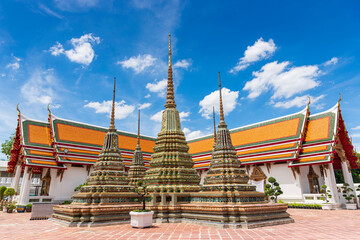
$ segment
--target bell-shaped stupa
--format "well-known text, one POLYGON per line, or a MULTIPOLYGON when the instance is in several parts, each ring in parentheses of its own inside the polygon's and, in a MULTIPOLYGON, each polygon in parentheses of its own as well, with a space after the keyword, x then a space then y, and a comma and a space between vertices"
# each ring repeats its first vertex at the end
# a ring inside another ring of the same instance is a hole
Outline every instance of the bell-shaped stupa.
POLYGON ((169 34, 169 60, 168 69, 167 94, 165 108, 162 114, 162 119, 161 130, 158 135, 154 148, 154 152, 150 163, 151 169, 148 170, 144 179, 148 187, 146 188, 151 192, 195 192, 200 190, 199 181, 200 183, 200 178, 193 167, 194 163, 190 153, 188 153, 189 148, 186 141, 184 133, 181 129, 180 118, 174 99, 174 90, 172 70, 171 47, 171 39, 169 34))
POLYGON ((140 111, 139 109, 138 116, 138 124, 137 141, 137 145, 136 145, 132 161, 129 170, 128 174, 129 180, 129 185, 136 186, 139 180, 141 180, 144 178, 146 170, 145 165, 143 159, 143 154, 141 150, 140 143, 140 111))

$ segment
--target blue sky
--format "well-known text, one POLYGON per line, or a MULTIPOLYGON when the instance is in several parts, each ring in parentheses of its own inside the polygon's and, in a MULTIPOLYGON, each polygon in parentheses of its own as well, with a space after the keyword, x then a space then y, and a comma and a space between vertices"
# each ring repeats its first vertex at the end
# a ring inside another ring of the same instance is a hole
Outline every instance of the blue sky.
POLYGON ((47 103, 57 117, 108 127, 113 76, 117 76, 117 129, 136 132, 137 109, 142 108, 142 134, 155 137, 160 128, 159 117, 165 102, 164 92, 167 69, 168 34, 172 33, 175 94, 175 100, 182 117, 182 126, 188 139, 212 133, 212 121, 209 114, 213 105, 217 105, 218 76, 217 71, 221 71, 226 118, 229 129, 297 112, 304 108, 308 101, 308 96, 312 97, 311 112, 316 113, 330 109, 338 100, 340 91, 343 97, 341 108, 346 125, 356 147, 360 150, 360 18, 358 1, 158 1, 115 1, 97 0, 9 1, 0 2, 0 142, 4 142, 16 127, 16 104, 20 103, 19 107, 24 115, 33 119, 47 121, 47 103))

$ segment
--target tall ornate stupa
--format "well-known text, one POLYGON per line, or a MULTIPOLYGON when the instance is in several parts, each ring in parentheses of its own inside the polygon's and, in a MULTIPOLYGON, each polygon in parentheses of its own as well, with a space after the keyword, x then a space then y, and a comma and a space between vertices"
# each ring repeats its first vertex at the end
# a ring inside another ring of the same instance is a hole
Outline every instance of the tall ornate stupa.
MULTIPOLYGON (((246 190, 250 190, 255 191, 255 186, 247 185, 249 178, 244 169, 240 168, 241 164, 240 160, 237 159, 236 152, 231 140, 230 133, 225 122, 224 117, 224 113, 222 99, 220 72, 219 73, 219 90, 220 112, 220 122, 218 126, 217 134, 214 133, 216 141, 212 155, 212 159, 209 171, 206 176, 204 182, 203 191, 210 191, 219 190, 223 191, 246 190)), ((264 194, 260 193, 256 195, 262 196, 262 200, 264 194)))
POLYGON ((146 173, 146 177, 144 178, 150 192, 195 192, 200 190, 199 181, 200 183, 200 178, 193 167, 194 163, 190 153, 188 153, 189 148, 185 139, 185 136, 181 129, 180 118, 174 99, 174 91, 172 70, 171 47, 171 37, 169 34, 169 58, 168 69, 167 94, 165 108, 162 114, 162 119, 161 130, 158 135, 155 145, 154 150, 150 164, 151 168, 146 173))
POLYGON ((141 150, 140 143, 140 111, 139 109, 138 116, 138 124, 137 141, 137 145, 136 145, 132 161, 129 170, 129 175, 128 173, 129 179, 129 185, 136 186, 136 185, 138 181, 143 179, 145 175, 146 170, 145 165, 143 159, 143 154, 141 150))
POLYGON ((110 126, 104 140, 104 143, 98 159, 94 166, 94 170, 88 178, 86 186, 81 187, 80 192, 74 195, 72 204, 68 205, 60 205, 54 206, 54 213, 52 216, 53 220, 62 222, 69 226, 87 226, 109 224, 109 222, 116 223, 121 223, 130 219, 129 212, 130 211, 139 207, 135 200, 138 196, 134 191, 134 187, 129 185, 129 179, 127 173, 125 172, 123 160, 119 148, 118 135, 115 126, 115 83, 116 79, 114 77, 114 87, 110 126))

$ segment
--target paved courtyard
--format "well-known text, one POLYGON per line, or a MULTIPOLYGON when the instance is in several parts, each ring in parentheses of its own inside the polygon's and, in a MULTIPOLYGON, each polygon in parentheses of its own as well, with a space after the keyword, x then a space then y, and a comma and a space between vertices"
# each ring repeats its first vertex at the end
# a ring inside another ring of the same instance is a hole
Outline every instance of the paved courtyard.
POLYGON ((30 213, 15 213, 9 214, 0 212, 0 239, 19 239, 23 240, 30 239, 38 240, 45 239, 85 239, 89 240, 94 239, 127 239, 132 240, 139 239, 143 240, 148 239, 247 239, 360 239, 360 210, 352 211, 341 210, 331 211, 313 210, 289 209, 288 211, 295 220, 295 223, 284 225, 267 227, 248 230, 236 229, 220 229, 194 225, 182 223, 178 224, 155 224, 153 228, 143 229, 133 229, 127 224, 114 226, 90 228, 68 228, 46 220, 29 221, 30 213))

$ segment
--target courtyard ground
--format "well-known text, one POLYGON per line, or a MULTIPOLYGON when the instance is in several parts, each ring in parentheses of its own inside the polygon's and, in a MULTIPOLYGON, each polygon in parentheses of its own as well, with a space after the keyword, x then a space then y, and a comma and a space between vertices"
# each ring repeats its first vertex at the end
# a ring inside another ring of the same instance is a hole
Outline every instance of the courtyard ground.
POLYGON ((248 230, 244 229, 220 229, 201 226, 183 223, 175 224, 154 224, 154 228, 140 229, 134 229, 128 224, 114 226, 87 228, 68 228, 47 220, 37 220, 29 221, 30 213, 15 213, 9 214, 0 212, 0 239, 4 239, 8 240, 17 239, 25 240, 29 239, 36 240, 40 239, 52 240, 84 239, 89 240, 94 239, 98 240, 103 239, 127 239, 131 240, 162 239, 233 239, 360 239, 360 210, 351 211, 349 210, 337 210, 331 211, 317 210, 289 209, 288 211, 296 222, 291 224, 266 227, 248 230))

